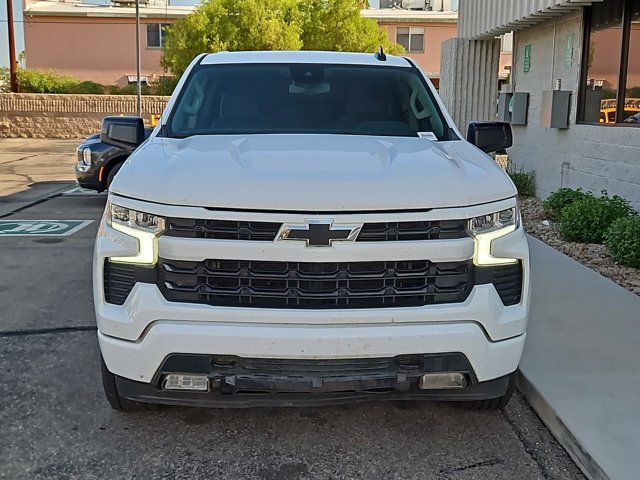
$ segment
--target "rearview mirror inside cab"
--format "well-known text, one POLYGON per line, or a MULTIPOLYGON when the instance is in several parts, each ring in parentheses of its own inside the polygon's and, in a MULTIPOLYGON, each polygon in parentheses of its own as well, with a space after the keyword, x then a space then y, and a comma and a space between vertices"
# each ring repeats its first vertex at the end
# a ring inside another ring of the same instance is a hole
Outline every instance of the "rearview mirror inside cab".
POLYGON ((469 123, 467 133, 467 140, 486 153, 490 153, 505 150, 513 145, 513 141, 512 132, 510 124, 505 122, 476 121, 469 123))

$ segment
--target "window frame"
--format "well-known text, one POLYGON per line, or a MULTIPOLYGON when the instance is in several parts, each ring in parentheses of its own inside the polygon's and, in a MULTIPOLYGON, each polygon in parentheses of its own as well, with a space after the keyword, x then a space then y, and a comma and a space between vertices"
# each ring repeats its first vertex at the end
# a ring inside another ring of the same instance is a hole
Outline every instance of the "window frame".
POLYGON ((169 23, 154 22, 145 22, 146 46, 147 49, 160 49, 164 48, 163 33, 163 29, 172 24, 169 23), (150 46, 148 40, 148 29, 150 25, 159 25, 158 36, 158 45, 150 46))
POLYGON ((425 26, 419 26, 415 25, 413 26, 396 26, 395 33, 395 40, 398 44, 398 30, 404 28, 409 29, 408 36, 408 48, 405 49, 407 53, 425 53, 424 37, 425 39, 425 26), (423 31, 420 33, 415 33, 415 35, 422 35, 422 45, 421 50, 411 50, 411 39, 414 34, 412 32, 413 29, 420 29, 423 31))
POLYGON ((592 12, 593 6, 584 7, 583 15, 582 50, 580 70, 580 78, 576 124, 604 126, 605 127, 626 127, 639 128, 640 124, 627 123, 618 120, 624 117, 627 80, 629 58, 632 16, 632 4, 633 0, 624 0, 623 7, 621 34, 621 42, 620 61, 618 75, 618 83, 616 95, 616 109, 615 113, 616 123, 610 123, 591 122, 583 120, 585 110, 588 74, 589 53, 590 47, 592 12))

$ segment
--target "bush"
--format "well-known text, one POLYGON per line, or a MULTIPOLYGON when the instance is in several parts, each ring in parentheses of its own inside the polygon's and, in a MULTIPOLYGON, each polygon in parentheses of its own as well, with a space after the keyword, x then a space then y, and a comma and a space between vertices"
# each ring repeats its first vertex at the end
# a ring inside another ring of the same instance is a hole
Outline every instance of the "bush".
MULTIPOLYGON (((51 71, 43 71, 18 69, 17 75, 18 81, 19 91, 25 93, 81 94, 103 94, 108 93, 118 95, 137 95, 137 89, 135 84, 130 84, 123 87, 119 87, 115 85, 107 86, 91 81, 81 81, 70 76, 59 75, 51 71)), ((172 77, 166 77, 166 79, 157 82, 150 86, 142 84, 142 95, 163 94, 169 95, 177 83, 178 78, 172 77), (165 91, 169 93, 160 93, 165 91)), ((0 71, 0 89, 4 77, 0 71)))
POLYGON ((629 267, 640 268, 640 217, 636 215, 632 216, 626 217, 615 220, 606 233, 604 243, 613 257, 617 262, 629 267))
POLYGON ((33 70, 18 69, 17 74, 17 79, 19 91, 25 93, 53 93, 58 94, 65 93, 69 93, 73 88, 78 86, 80 82, 72 77, 59 75, 52 72, 48 72, 33 70))
POLYGON ((569 205, 562 209, 560 216, 560 233, 565 240, 592 243, 601 243, 609 227, 618 219, 628 217, 635 213, 627 201, 618 196, 608 197, 605 191, 601 197, 597 198, 592 196, 588 196, 569 205))
POLYGON ((67 93, 84 94, 103 94, 105 91, 105 86, 102 85, 95 82, 89 81, 82 81, 75 86, 70 89, 67 93))
POLYGON ((5 67, 0 67, 0 93, 6 93, 10 92, 10 77, 9 68, 5 67))
POLYGON ((594 197, 590 192, 585 192, 580 188, 576 189, 566 188, 560 188, 560 189, 550 194, 543 203, 544 211, 551 217, 556 219, 559 218, 561 213, 564 208, 574 203, 587 197, 594 197))
POLYGON ((519 169, 515 168, 516 169, 509 169, 507 172, 517 189, 519 197, 530 197, 535 195, 535 171, 526 172, 523 167, 519 169))
POLYGON ((179 76, 163 76, 155 80, 150 83, 150 86, 155 95, 170 96, 173 92, 180 78, 179 76))
MULTIPOLYGON (((113 95, 137 95, 137 85, 134 83, 127 85, 123 87, 119 87, 115 85, 109 87, 109 93, 113 95)), ((141 93, 143 95, 149 95, 153 94, 151 89, 147 84, 142 84, 141 93)))

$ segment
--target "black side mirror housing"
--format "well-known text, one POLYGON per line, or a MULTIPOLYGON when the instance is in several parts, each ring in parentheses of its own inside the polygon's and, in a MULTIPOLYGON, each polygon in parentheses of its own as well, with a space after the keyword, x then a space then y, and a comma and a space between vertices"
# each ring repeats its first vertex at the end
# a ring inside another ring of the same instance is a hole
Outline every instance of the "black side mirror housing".
POLYGON ((498 151, 502 151, 512 146, 513 142, 512 130, 510 124, 505 122, 483 121, 475 121, 469 123, 467 133, 467 141, 468 141, 486 153, 490 153, 498 151))
POLYGON ((112 116, 103 118, 100 136, 100 140, 104 143, 125 149, 129 151, 135 150, 145 139, 145 134, 144 123, 141 118, 132 116, 123 117, 119 116, 112 116))

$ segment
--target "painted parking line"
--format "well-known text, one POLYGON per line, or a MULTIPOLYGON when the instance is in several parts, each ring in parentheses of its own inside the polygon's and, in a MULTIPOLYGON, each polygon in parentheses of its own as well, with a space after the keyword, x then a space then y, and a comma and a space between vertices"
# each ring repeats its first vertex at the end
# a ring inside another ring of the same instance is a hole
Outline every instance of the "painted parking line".
POLYGON ((102 196, 102 192, 97 192, 97 191, 76 186, 68 190, 62 192, 61 195, 66 196, 102 196))
POLYGON ((0 220, 0 237, 29 236, 68 236, 91 224, 94 220, 0 220))

